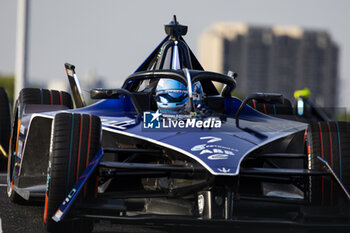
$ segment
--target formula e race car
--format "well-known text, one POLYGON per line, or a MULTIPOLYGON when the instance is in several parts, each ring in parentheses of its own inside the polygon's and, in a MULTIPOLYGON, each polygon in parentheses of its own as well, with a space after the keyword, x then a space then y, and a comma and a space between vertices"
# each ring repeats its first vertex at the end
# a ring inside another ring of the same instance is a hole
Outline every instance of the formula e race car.
POLYGON ((244 101, 230 95, 236 86, 236 73, 230 72, 226 75, 204 70, 183 38, 187 31, 187 27, 178 23, 175 16, 173 21, 165 27, 166 37, 133 74, 128 77, 120 89, 93 89, 90 93, 91 98, 99 100, 91 105, 86 105, 73 65, 65 64, 72 95, 66 92, 46 89, 25 88, 20 93, 14 109, 8 157, 7 195, 14 203, 22 203, 37 198, 45 199, 44 223, 49 232, 91 232, 95 221, 108 220, 118 223, 180 224, 193 226, 216 225, 234 227, 256 226, 337 229, 350 229, 349 189, 350 185, 350 123, 327 121, 308 121, 295 114, 290 102, 280 94, 270 93, 252 93, 244 101))

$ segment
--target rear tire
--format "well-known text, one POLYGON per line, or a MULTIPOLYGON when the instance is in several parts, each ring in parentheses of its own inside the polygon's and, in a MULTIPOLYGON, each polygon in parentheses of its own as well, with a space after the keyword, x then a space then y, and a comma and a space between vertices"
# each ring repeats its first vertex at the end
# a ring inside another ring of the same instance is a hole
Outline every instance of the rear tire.
POLYGON ((19 99, 20 103, 27 104, 36 104, 57 105, 63 105, 71 109, 73 108, 73 105, 71 97, 69 93, 62 91, 50 90, 46 89, 30 88, 25 88, 20 91, 19 99))
MULTIPOLYGON (((81 174, 87 166, 89 162, 97 152, 100 147, 101 124, 100 119, 96 116, 92 116, 84 114, 80 114, 60 113, 55 116, 53 124, 48 173, 47 190, 45 202, 44 221, 49 232, 62 232, 68 229, 72 232, 91 232, 93 228, 93 222, 82 220, 64 220, 59 223, 54 222, 51 218, 74 185, 81 174)), ((83 199, 92 199, 97 193, 97 174, 95 173, 91 177, 78 198, 83 199)))
MULTIPOLYGON (((8 153, 10 136, 11 132, 11 119, 10 108, 9 99, 5 89, 1 87, 0 88, 0 144, 5 153, 8 153)), ((0 152, 0 171, 6 171, 8 159, 4 156, 2 152, 0 152)))
MULTIPOLYGON (((309 158, 308 163, 309 169, 314 169, 321 170, 324 165, 316 156, 319 156, 328 162, 328 163, 332 168, 348 191, 350 187, 350 123, 344 122, 320 122, 316 123, 313 123, 309 126, 307 136, 307 142, 309 158)), ((310 193, 309 197, 312 204, 317 205, 332 205, 341 203, 344 195, 337 182, 329 176, 319 177, 310 177, 310 182, 309 189, 310 193)))

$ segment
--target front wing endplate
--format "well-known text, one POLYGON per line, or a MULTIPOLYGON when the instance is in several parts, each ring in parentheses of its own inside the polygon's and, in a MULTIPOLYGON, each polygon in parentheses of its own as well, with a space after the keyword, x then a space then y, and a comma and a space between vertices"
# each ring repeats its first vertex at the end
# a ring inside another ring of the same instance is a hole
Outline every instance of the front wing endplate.
POLYGON ((104 155, 102 147, 100 149, 90 162, 87 167, 83 172, 74 186, 62 203, 52 218, 53 220, 57 222, 61 221, 72 205, 83 187, 90 176, 97 167, 97 166, 104 155))

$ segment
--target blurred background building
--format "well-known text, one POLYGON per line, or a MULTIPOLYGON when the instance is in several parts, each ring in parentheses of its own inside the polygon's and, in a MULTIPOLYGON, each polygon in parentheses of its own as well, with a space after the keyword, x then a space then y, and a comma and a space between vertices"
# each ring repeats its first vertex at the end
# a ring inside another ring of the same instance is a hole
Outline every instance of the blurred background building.
POLYGON ((217 23, 207 30, 200 36, 199 43, 199 58, 205 69, 213 71, 227 73, 230 69, 238 74, 238 82, 237 91, 242 94, 246 95, 253 92, 274 92, 283 93, 285 97, 292 99, 294 91, 298 89, 309 88, 312 94, 311 98, 320 106, 327 107, 336 107, 338 94, 338 48, 328 32, 321 30, 308 30, 294 26, 276 26, 272 27, 254 26, 241 23, 228 23, 217 23))

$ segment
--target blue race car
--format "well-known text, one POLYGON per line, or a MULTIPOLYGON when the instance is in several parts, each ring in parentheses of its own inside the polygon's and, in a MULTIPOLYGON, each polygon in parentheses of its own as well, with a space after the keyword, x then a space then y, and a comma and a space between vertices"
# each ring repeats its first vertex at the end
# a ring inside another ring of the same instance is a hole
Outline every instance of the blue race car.
POLYGON ((120 89, 92 89, 90 98, 100 100, 88 107, 85 103, 73 64, 65 65, 73 97, 67 92, 43 89, 26 88, 21 91, 14 110, 8 157, 8 196, 13 202, 21 203, 38 198, 45 200, 44 222, 48 232, 92 232, 94 221, 109 220, 119 223, 143 223, 195 225, 215 224, 238 227, 251 226, 271 226, 304 228, 350 229, 349 195, 350 179, 350 124, 342 122, 328 121, 308 122, 294 114, 290 102, 280 94, 268 93, 253 93, 243 100, 230 95, 236 86, 236 74, 230 71, 227 75, 205 71, 183 38, 187 31, 187 27, 178 23, 175 16, 173 21, 165 27, 166 37, 133 74, 128 77, 120 89))

